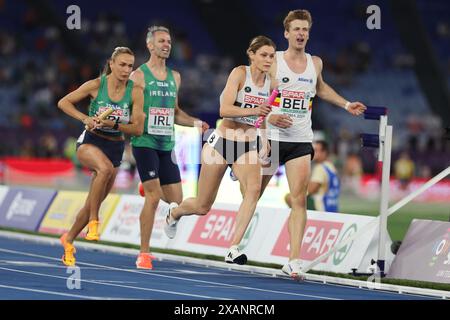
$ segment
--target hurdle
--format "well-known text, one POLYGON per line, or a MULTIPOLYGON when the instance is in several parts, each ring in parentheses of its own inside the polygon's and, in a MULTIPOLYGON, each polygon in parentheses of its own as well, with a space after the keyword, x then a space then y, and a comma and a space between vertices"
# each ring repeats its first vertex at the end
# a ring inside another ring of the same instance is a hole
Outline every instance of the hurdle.
POLYGON ((378 147, 378 161, 382 163, 381 199, 380 203, 379 226, 379 235, 377 264, 380 276, 385 276, 386 241, 388 234, 387 225, 389 198, 390 169, 391 167, 391 157, 392 139, 393 127, 388 124, 387 108, 383 107, 368 106, 364 114, 364 118, 368 120, 379 120, 379 134, 371 136, 379 139, 367 139, 367 134, 361 134, 362 147, 378 147))
MULTIPOLYGON (((387 108, 383 107, 368 107, 364 114, 365 119, 372 120, 380 120, 379 135, 373 134, 361 134, 362 147, 366 147, 379 148, 378 161, 383 161, 382 174, 382 179, 380 209, 380 213, 378 217, 353 234, 344 239, 329 250, 305 266, 302 271, 306 273, 318 264, 362 235, 367 232, 377 224, 379 225, 379 232, 377 264, 378 268, 375 272, 380 276, 385 276, 385 265, 387 230, 387 218, 427 190, 450 174, 450 166, 429 180, 419 188, 402 199, 389 208, 388 207, 390 163, 391 159, 392 135, 392 126, 387 125, 387 108)), ((450 139, 450 133, 448 138, 450 139)))

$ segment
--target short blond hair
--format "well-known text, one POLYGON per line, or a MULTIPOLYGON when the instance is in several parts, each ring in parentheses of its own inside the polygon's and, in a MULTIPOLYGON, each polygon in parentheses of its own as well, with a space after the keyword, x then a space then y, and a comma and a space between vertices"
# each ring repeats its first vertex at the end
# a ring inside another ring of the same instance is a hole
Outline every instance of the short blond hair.
POLYGON ((310 29, 312 26, 312 18, 311 14, 308 10, 302 9, 297 9, 299 10, 294 10, 289 12, 287 16, 285 18, 283 22, 284 27, 286 31, 289 31, 290 25, 291 22, 295 20, 304 20, 308 21, 310 29))

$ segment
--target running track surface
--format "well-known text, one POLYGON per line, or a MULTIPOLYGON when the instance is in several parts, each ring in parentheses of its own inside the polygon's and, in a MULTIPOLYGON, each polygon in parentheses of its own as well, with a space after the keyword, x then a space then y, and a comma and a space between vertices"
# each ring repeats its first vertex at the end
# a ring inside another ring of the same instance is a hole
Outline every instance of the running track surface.
POLYGON ((309 281, 299 282, 286 278, 255 274, 239 271, 229 271, 224 262, 224 269, 163 260, 154 260, 154 269, 148 271, 135 269, 135 257, 128 254, 107 253, 92 249, 78 248, 76 256, 81 278, 81 289, 67 289, 67 279, 72 275, 61 262, 62 248, 56 245, 39 243, 28 240, 17 240, 0 237, 0 299, 53 300, 68 299, 139 299, 176 300, 200 300, 204 299, 225 300, 359 300, 399 300, 432 299, 428 297, 354 288, 340 285, 325 284, 309 281))

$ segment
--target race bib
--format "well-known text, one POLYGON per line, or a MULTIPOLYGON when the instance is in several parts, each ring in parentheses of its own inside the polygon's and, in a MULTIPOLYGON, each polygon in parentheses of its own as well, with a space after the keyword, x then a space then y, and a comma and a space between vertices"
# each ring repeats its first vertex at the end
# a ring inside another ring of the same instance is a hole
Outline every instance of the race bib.
MULTIPOLYGON (((114 110, 106 119, 114 122, 120 124, 128 124, 130 120, 130 111, 127 107, 123 109, 121 108, 115 108, 111 105, 109 105, 100 107, 96 114, 96 116, 100 115, 101 114, 105 111, 110 108, 113 108, 114 110)), ((115 129, 103 127, 98 129, 100 129, 100 131, 111 133, 116 133, 121 131, 115 129)))
POLYGON ((306 92, 298 91, 282 90, 281 97, 280 112, 294 118, 303 118, 307 115, 310 110, 310 94, 306 92))
POLYGON ((170 108, 150 107, 148 117, 148 125, 147 130, 149 134, 158 135, 163 135, 172 136, 173 132, 174 118, 175 108, 170 108))
POLYGON ((218 141, 220 137, 218 133, 215 131, 214 130, 208 138, 207 137, 207 142, 210 146, 214 147, 217 142, 218 141))

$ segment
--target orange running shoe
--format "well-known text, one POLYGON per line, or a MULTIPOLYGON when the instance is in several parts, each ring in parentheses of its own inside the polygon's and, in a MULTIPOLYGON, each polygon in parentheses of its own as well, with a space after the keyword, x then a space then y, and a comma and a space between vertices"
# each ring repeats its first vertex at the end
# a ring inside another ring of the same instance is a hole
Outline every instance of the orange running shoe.
POLYGON ((99 240, 99 236, 98 229, 99 221, 97 220, 90 220, 88 224, 88 231, 86 236, 85 239, 89 241, 97 241, 99 240))
POLYGON ((136 265, 137 269, 141 269, 152 270, 153 268, 152 263, 152 259, 155 259, 155 257, 149 253, 139 253, 138 257, 136 261, 136 265))
POLYGON ((74 266, 76 261, 74 255, 75 252, 76 254, 76 250, 74 246, 70 243, 66 241, 67 235, 67 233, 65 233, 60 237, 60 241, 64 249, 64 254, 62 257, 62 261, 64 265, 69 266, 74 266))

